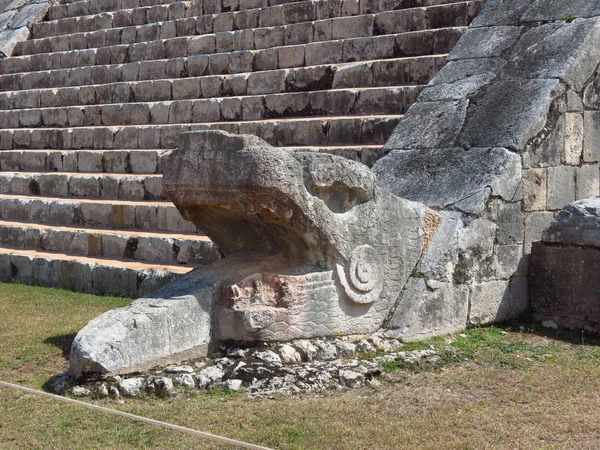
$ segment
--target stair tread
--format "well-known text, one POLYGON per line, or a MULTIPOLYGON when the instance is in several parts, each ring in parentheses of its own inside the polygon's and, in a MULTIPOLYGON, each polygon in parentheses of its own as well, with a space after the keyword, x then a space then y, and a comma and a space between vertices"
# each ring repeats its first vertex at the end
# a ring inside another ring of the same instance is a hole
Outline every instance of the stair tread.
POLYGON ((94 258, 82 256, 72 255, 64 253, 33 250, 27 250, 15 249, 8 247, 0 247, 0 254, 11 254, 33 257, 41 257, 49 259, 60 260, 85 262, 86 263, 141 270, 165 270, 177 273, 184 274, 189 272, 198 266, 192 265, 162 264, 151 263, 140 261, 119 259, 103 258, 94 258))

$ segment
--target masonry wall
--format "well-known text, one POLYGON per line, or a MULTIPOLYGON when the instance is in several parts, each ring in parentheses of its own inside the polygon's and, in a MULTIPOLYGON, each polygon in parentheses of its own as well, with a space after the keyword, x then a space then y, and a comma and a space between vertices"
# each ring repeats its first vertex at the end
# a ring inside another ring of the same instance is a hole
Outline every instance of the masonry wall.
POLYGON ((452 331, 466 326, 496 322, 521 315, 529 305, 528 265, 532 242, 538 241, 557 211, 573 200, 600 195, 600 130, 598 65, 600 58, 600 3, 587 1, 563 2, 555 0, 488 0, 483 10, 450 54, 448 64, 430 83, 407 113, 386 145, 387 155, 375 164, 374 169, 381 181, 397 195, 425 204, 443 213, 442 226, 409 283, 387 325, 393 337, 410 340, 452 331))

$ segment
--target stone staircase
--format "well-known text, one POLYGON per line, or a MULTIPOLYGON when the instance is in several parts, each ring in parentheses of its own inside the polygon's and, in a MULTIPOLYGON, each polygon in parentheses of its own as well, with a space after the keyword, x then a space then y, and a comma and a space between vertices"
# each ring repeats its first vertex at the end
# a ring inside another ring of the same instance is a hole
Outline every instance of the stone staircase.
POLYGON ((160 173, 166 152, 176 147, 183 132, 210 128, 256 135, 273 145, 287 149, 330 152, 371 164, 383 153, 383 144, 428 80, 445 64, 445 57, 482 6, 483 1, 421 0, 210 0, 198 1, 122 0, 92 0, 61 3, 49 9, 47 20, 32 26, 32 39, 18 43, 14 56, 0 61, 0 279, 60 287, 87 292, 141 296, 199 265, 217 260, 219 253, 206 236, 182 219, 175 207, 163 198, 160 173))

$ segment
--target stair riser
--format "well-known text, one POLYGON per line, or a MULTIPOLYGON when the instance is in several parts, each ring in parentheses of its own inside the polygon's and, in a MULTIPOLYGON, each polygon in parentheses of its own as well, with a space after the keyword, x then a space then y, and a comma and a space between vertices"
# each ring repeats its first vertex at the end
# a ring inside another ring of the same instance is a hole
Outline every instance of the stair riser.
POLYGON ((162 270, 156 270, 125 268, 99 264, 82 261, 71 261, 24 255, 0 253, 0 281, 57 288, 100 295, 113 295, 136 298, 151 294, 163 286, 179 278, 183 274, 162 270))
POLYGON ((34 172, 41 171, 60 172, 115 173, 152 174, 162 172, 163 159, 164 151, 153 150, 149 151, 140 150, 136 151, 116 151, 4 151, 0 152, 0 170, 7 171, 30 171, 34 172))
POLYGON ((167 237, 130 236, 132 235, 94 233, 86 231, 58 230, 52 230, 4 225, 0 229, 0 245, 16 249, 58 252, 73 255, 95 258, 127 259, 159 264, 209 264, 219 259, 219 252, 211 241, 199 241, 175 239, 167 237))
POLYGON ((256 28, 249 24, 247 29, 239 30, 231 30, 232 26, 222 27, 230 29, 209 29, 200 18, 157 23, 138 27, 113 28, 85 33, 75 33, 63 36, 24 41, 19 44, 17 54, 22 55, 42 54, 74 50, 106 48, 126 44, 128 49, 116 50, 124 54, 124 61, 135 61, 243 50, 265 49, 287 45, 302 44, 313 42, 364 37, 446 27, 468 25, 478 12, 482 2, 464 2, 433 7, 384 12, 373 15, 345 17, 286 25, 256 28))
POLYGON ((164 201, 162 194, 162 176, 157 175, 151 176, 142 176, 124 177, 105 175, 95 175, 95 176, 58 173, 37 174, 19 173, 6 173, 0 172, 0 194, 28 195, 40 195, 45 197, 78 198, 135 201, 164 201))
POLYGON ((410 88, 388 88, 361 90, 339 90, 281 94, 275 95, 227 98, 217 98, 201 100, 183 100, 171 102, 147 103, 129 103, 45 109, 30 109, 6 111, 0 111, 0 128, 65 127, 131 125, 199 123, 207 122, 253 120, 298 117, 333 116, 342 115, 403 114, 414 101, 421 90, 421 86, 410 88))
POLYGON ((37 199, 7 198, 0 198, 0 211, 2 220, 43 224, 47 225, 95 228, 129 229, 191 233, 195 233, 198 231, 194 225, 184 220, 174 206, 163 205, 159 206, 154 205, 95 203, 82 203, 69 200, 55 201, 44 199, 37 199))
MULTIPOLYGON (((57 82, 69 82, 69 71, 59 70, 90 66, 93 83, 104 83, 112 81, 134 81, 147 79, 178 78, 183 74, 190 76, 211 75, 226 73, 238 73, 335 63, 448 53, 462 34, 464 27, 455 27, 370 37, 315 42, 306 44, 294 45, 252 51, 235 49, 231 52, 223 52, 210 55, 202 54, 185 57, 179 52, 171 59, 148 60, 148 53, 134 55, 143 60, 137 61, 129 57, 130 46, 126 45, 85 50, 79 50, 55 53, 50 55, 33 55, 29 57, 0 60, 0 71, 5 74, 18 74, 22 76, 28 72, 51 70, 50 76, 57 82)), ((30 78, 40 78, 40 75, 29 75, 30 78)), ((40 85, 25 85, 30 89, 40 85)))
POLYGON ((396 126, 400 117, 372 116, 374 117, 333 119, 319 118, 294 121, 244 122, 226 122, 213 124, 144 126, 61 129, 42 129, 0 130, 0 148, 8 150, 17 149, 84 149, 139 148, 148 149, 155 148, 172 149, 178 147, 182 132, 215 129, 237 134, 255 134, 274 146, 291 146, 300 144, 317 146, 373 144, 383 144, 396 126))

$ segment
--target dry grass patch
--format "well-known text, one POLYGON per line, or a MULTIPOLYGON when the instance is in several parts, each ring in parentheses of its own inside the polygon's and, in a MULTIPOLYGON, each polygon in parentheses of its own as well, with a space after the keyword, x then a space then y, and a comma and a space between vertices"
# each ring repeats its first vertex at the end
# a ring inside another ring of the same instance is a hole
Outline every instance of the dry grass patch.
MULTIPOLYGON (((319 396, 285 397, 270 399, 248 399, 242 394, 196 393, 165 400, 150 397, 117 402, 106 400, 98 403, 133 413, 279 449, 586 449, 598 448, 600 440, 600 350, 587 335, 556 333, 552 335, 524 324, 525 328, 481 328, 424 343, 407 345, 404 350, 433 346, 442 358, 435 365, 414 367, 394 362, 386 365, 389 379, 380 386, 319 396)), ((61 291, 0 284, 0 308, 4 313, 0 328, 0 377, 39 388, 53 375, 66 369, 67 363, 63 350, 68 348, 73 335, 85 322, 102 311, 125 304, 128 300, 88 296, 61 291)), ((173 432, 150 427, 79 408, 0 389, 0 448, 78 449, 205 448, 226 448, 173 432)))

